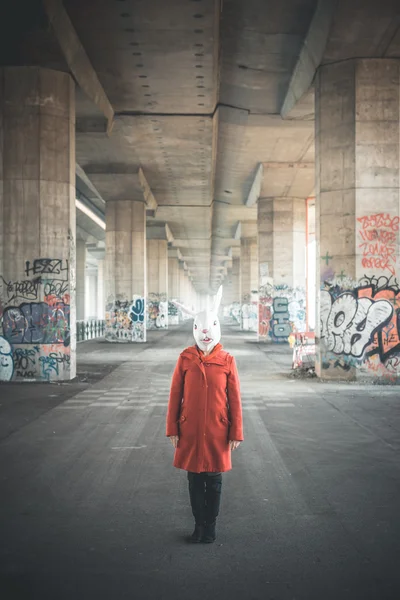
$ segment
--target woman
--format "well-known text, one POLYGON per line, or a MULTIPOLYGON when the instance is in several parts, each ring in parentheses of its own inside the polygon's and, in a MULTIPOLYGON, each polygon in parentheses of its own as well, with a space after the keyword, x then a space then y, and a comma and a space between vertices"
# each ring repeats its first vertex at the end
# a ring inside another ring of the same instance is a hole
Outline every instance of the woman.
MULTIPOLYGON (((190 539, 194 542, 213 543, 216 538, 216 519, 219 513, 222 481, 222 473, 231 469, 231 451, 236 449, 243 440, 242 415, 239 380, 234 357, 223 350, 219 342, 221 335, 219 320, 217 314, 222 292, 220 287, 215 307, 210 311, 203 311, 195 316, 193 330, 196 345, 187 348, 180 355, 173 375, 167 415, 166 435, 170 438, 175 449, 174 466, 188 472, 190 502, 195 522, 195 529, 190 539)), ((181 306, 181 310, 190 311, 181 306)))

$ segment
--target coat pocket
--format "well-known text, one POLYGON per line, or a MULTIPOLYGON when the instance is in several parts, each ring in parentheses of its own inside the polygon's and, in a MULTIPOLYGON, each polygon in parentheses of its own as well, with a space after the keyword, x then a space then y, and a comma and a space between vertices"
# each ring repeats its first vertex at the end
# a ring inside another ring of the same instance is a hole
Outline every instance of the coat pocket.
POLYGON ((220 417, 221 422, 225 424, 225 425, 229 427, 231 424, 231 423, 227 417, 225 415, 221 414, 220 417))
POLYGON ((187 420, 185 415, 181 415, 177 422, 178 424, 182 424, 183 423, 187 420))

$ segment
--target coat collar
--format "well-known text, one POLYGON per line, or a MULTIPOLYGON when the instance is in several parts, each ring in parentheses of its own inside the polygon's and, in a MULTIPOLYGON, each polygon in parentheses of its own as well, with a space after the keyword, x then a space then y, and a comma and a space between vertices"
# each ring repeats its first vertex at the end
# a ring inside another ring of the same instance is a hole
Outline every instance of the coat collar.
POLYGON ((201 363, 208 363, 220 365, 225 365, 226 361, 223 351, 223 347, 219 342, 209 355, 205 356, 196 345, 191 346, 183 351, 182 354, 191 360, 201 363))

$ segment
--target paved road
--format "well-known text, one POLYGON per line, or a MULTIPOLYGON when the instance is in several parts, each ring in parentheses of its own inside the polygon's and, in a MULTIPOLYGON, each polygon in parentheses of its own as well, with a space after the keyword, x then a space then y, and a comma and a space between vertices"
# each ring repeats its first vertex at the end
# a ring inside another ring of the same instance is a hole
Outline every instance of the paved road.
POLYGON ((164 436, 166 404, 171 373, 180 350, 193 342, 189 325, 165 333, 153 332, 149 346, 122 347, 98 342, 80 346, 80 361, 98 375, 69 386, 0 386, 0 466, 1 486, 0 517, 0 600, 120 600, 198 600, 211 597, 221 600, 397 600, 400 596, 400 459, 400 395, 398 389, 350 384, 322 384, 314 380, 298 381, 290 377, 290 355, 285 347, 261 347, 232 327, 224 326, 223 343, 236 356, 241 377, 246 441, 234 454, 234 469, 225 475, 218 541, 213 545, 190 545, 184 541, 192 526, 185 473, 172 468, 172 447, 164 436), (97 374, 107 365, 105 378, 97 374))

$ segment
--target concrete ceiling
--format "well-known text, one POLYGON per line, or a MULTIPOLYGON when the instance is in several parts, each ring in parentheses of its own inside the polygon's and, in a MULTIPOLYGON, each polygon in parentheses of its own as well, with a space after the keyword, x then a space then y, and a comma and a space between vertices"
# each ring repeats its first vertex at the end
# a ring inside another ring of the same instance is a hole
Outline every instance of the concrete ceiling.
MULTIPOLYGON (((77 127, 76 138, 77 162, 87 179, 81 177, 79 188, 98 210, 104 210, 104 203, 128 198, 144 200, 138 169, 142 170, 158 208, 148 215, 148 225, 158 228, 167 222, 175 247, 179 249, 199 291, 215 290, 224 277, 232 255, 236 257, 241 235, 251 235, 256 231, 257 197, 308 197, 314 190, 314 98, 312 82, 318 64, 361 56, 400 57, 400 9, 398 0, 320 0, 135 0, 64 0, 65 15, 60 0, 15 0, 0 20, 0 55, 2 64, 33 64, 71 71, 78 84, 76 93, 77 127)), ((87 230, 91 225, 78 213, 79 228, 87 230)))

